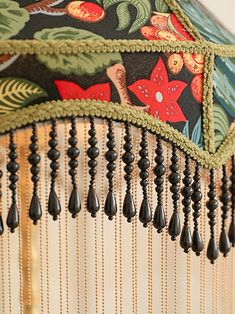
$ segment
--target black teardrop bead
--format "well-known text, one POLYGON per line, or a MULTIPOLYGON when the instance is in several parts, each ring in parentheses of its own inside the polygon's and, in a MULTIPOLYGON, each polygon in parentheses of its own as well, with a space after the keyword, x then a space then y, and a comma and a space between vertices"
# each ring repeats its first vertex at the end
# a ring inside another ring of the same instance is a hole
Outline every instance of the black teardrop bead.
POLYGON ((218 203, 216 199, 215 184, 214 169, 210 169, 210 179, 209 190, 208 195, 209 199, 206 205, 209 211, 208 214, 210 229, 210 234, 211 232, 210 239, 207 249, 207 256, 208 258, 211 262, 213 264, 216 258, 217 260, 219 251, 215 238, 214 229, 215 224, 216 224, 215 220, 216 214, 215 210, 217 209, 218 205, 218 203))
POLYGON ((99 200, 96 191, 95 192, 94 188, 90 187, 88 192, 87 201, 87 207, 88 211, 91 215, 91 216, 95 218, 98 211, 100 207, 99 200))
POLYGON ((231 202, 231 220, 229 228, 229 234, 228 232, 230 243, 231 241, 232 247, 235 247, 235 159, 234 154, 231 159, 231 174, 230 178, 231 186, 230 184, 231 202))
POLYGON ((81 209, 81 202, 79 194, 76 188, 73 188, 70 195, 68 207, 69 211, 72 215, 72 218, 75 218, 80 211, 81 209))
POLYGON ((220 200, 222 204, 221 209, 222 209, 222 213, 221 218, 222 216, 221 232, 219 242, 219 249, 222 254, 223 252, 223 256, 226 257, 231 248, 231 247, 228 235, 225 227, 226 221, 228 217, 229 203, 230 199, 229 195, 228 178, 226 169, 226 165, 223 165, 222 170, 223 168, 223 175, 221 181, 222 183, 221 188, 222 192, 220 198, 220 200))
POLYGON ((144 227, 147 227, 149 222, 151 222, 152 218, 152 211, 149 204, 147 186, 148 188, 148 175, 149 177, 148 168, 150 167, 150 163, 148 157, 148 147, 147 134, 147 130, 143 128, 142 133, 142 139, 140 145, 141 148, 139 152, 140 157, 141 157, 138 163, 138 166, 140 170, 140 183, 142 187, 143 194, 143 198, 140 209, 139 215, 139 219, 143 224, 144 227))
POLYGON ((53 216, 53 220, 57 220, 58 217, 57 217, 60 213, 61 212, 61 208, 59 200, 57 195, 55 191, 56 190, 51 190, 49 196, 48 207, 48 211, 51 216, 53 216))
POLYGON ((231 246, 228 235, 225 229, 223 230, 222 231, 220 235, 219 244, 219 249, 222 254, 223 252, 223 256, 226 257, 231 248, 231 246))
POLYGON ((133 168, 132 164, 133 164, 135 158, 133 152, 132 153, 133 146, 132 142, 130 126, 129 122, 125 122, 125 133, 124 140, 125 142, 123 147, 125 152, 124 153, 122 157, 123 162, 125 163, 125 167, 124 168, 125 174, 124 178, 126 182, 126 193, 124 198, 123 207, 123 214, 125 218, 127 218, 127 222, 131 222, 131 220, 136 214, 136 209, 131 191, 132 187, 132 178, 133 168))
POLYGON ((177 236, 180 234, 181 230, 180 219, 178 211, 174 211, 171 217, 168 228, 168 232, 171 236, 171 238, 174 242, 175 241, 177 236))
POLYGON ((19 223, 19 214, 16 203, 14 202, 13 202, 8 213, 7 220, 7 225, 10 229, 11 232, 14 233, 16 227, 18 227, 19 223))
POLYGON ((69 172, 71 178, 72 186, 73 187, 70 195, 68 207, 69 211, 72 215, 72 218, 76 218, 77 214, 80 212, 81 208, 81 202, 79 193, 77 189, 76 177, 77 173, 78 162, 77 160, 79 156, 80 152, 77 146, 78 139, 77 138, 77 134, 76 121, 75 117, 71 117, 71 128, 69 132, 70 136, 71 137, 67 140, 70 146, 68 149, 67 154, 70 159, 69 164, 70 169, 69 172))
POLYGON ((18 155, 16 151, 16 145, 14 142, 14 132, 12 129, 10 132, 9 154, 9 156, 10 160, 7 165, 7 169, 10 173, 9 177, 10 183, 9 187, 12 192, 12 203, 9 210, 7 218, 7 226, 11 229, 9 230, 13 233, 15 228, 18 227, 19 223, 19 213, 17 208, 16 199, 16 191, 17 187, 16 182, 18 181, 18 177, 17 173, 19 169, 19 165, 17 162, 18 155))
POLYGON ((109 191, 106 198, 104 211, 105 213, 109 218, 109 220, 112 220, 114 215, 117 213, 117 205, 116 198, 113 192, 109 191))
POLYGON ((184 225, 181 232, 180 243, 181 247, 183 248, 185 253, 188 253, 190 248, 191 248, 192 244, 192 240, 191 231, 188 225, 184 225))
POLYGON ((199 231, 198 224, 199 226, 198 220, 200 216, 201 203, 202 197, 200 179, 200 168, 198 163, 196 163, 195 168, 195 172, 193 178, 193 182, 192 186, 193 190, 192 197, 193 217, 194 225, 194 229, 192 237, 192 250, 197 254, 195 255, 199 256, 204 247, 203 241, 201 235, 199 231))
POLYGON ((201 251, 202 251, 204 247, 202 238, 200 233, 199 230, 195 229, 193 232, 192 239, 192 250, 197 254, 195 255, 199 256, 201 251))
POLYGON ((108 140, 106 145, 108 149, 105 156, 107 161, 108 161, 107 165, 107 169, 108 171, 106 175, 108 179, 109 183, 109 190, 108 194, 106 198, 104 211, 105 213, 109 218, 109 220, 112 220, 114 215, 117 213, 117 206, 116 197, 114 193, 114 183, 113 185, 114 172, 116 168, 116 164, 115 162, 117 158, 117 153, 115 149, 116 144, 115 141, 113 127, 113 123, 112 119, 108 119, 108 131, 107 136, 108 140))
POLYGON ((52 120, 51 126, 50 137, 49 143, 50 149, 48 152, 48 156, 51 161, 50 165, 51 169, 51 185, 48 203, 48 210, 49 214, 53 216, 53 220, 57 220, 57 216, 59 215, 61 211, 61 207, 60 202, 56 193, 55 188, 56 179, 58 175, 59 165, 58 158, 59 160, 60 153, 57 148, 58 144, 57 137, 56 125, 56 121, 52 120))
POLYGON ((87 154, 90 159, 88 162, 88 165, 90 169, 89 171, 90 177, 90 181, 88 194, 87 199, 87 209, 90 214, 91 212, 91 216, 95 218, 98 211, 100 207, 99 200, 97 194, 95 190, 95 178, 97 170, 96 171, 97 163, 96 158, 97 158, 99 154, 99 150, 97 146, 96 146, 98 141, 96 137, 96 131, 95 127, 94 118, 90 116, 90 125, 89 134, 90 136, 88 142, 90 146, 87 151, 87 154))
POLYGON ((37 194, 35 194, 34 196, 33 194, 31 201, 29 211, 29 215, 30 219, 32 219, 34 224, 36 225, 38 220, 40 219, 42 215, 42 211, 39 199, 37 194))
POLYGON ((219 251, 218 246, 216 242, 215 238, 210 238, 207 249, 207 258, 210 260, 213 265, 214 263, 214 261, 218 258, 219 254, 219 251))
POLYGON ((123 204, 123 214, 126 219, 127 217, 127 221, 130 222, 131 222, 131 220, 136 214, 136 210, 133 198, 131 194, 132 193, 126 193, 123 204))
POLYGON ((192 245, 192 239, 191 232, 188 222, 189 224, 189 215, 191 211, 191 206, 190 208, 192 192, 191 181, 190 164, 190 160, 188 155, 186 155, 185 160, 185 165, 183 182, 184 186, 181 191, 182 197, 183 195, 182 203, 184 207, 183 206, 184 218, 184 225, 181 233, 180 244, 182 248, 183 248, 185 253, 188 253, 192 245))
POLYGON ((165 211, 162 205, 158 205, 156 208, 153 219, 153 224, 155 228, 156 228, 158 233, 161 233, 163 228, 166 226, 166 218, 165 211))
POLYGON ((139 213, 139 220, 144 224, 142 225, 146 228, 148 225, 148 224, 152 219, 152 213, 149 202, 147 198, 144 198, 142 201, 139 213))
POLYGON ((164 159, 162 145, 160 136, 158 134, 157 139, 157 146, 155 151, 156 155, 155 160, 156 165, 154 169, 155 178, 154 183, 155 181, 155 189, 157 193, 158 198, 153 220, 153 225, 157 230, 158 233, 161 233, 164 228, 165 228, 166 224, 166 218, 165 211, 163 206, 163 202, 164 180, 164 175, 166 171, 164 164, 164 159))
POLYGON ((42 215, 42 211, 40 203, 38 196, 38 188, 39 174, 38 176, 39 171, 40 155, 36 152, 38 152, 38 143, 37 130, 36 123, 32 123, 32 129, 31 144, 29 145, 29 149, 31 153, 28 158, 28 160, 31 165, 31 175, 32 173, 31 179, 33 183, 33 194, 30 205, 29 211, 29 215, 30 219, 32 219, 34 224, 36 225, 38 220, 40 219, 42 215))
POLYGON ((235 247, 235 219, 234 221, 230 223, 229 229, 229 233, 227 234, 229 234, 229 238, 230 242, 232 245, 232 247, 235 247))
POLYGON ((0 237, 4 232, 4 226, 2 218, 2 216, 0 213, 0 237))
POLYGON ((168 230, 169 235, 170 235, 172 240, 174 241, 181 231, 180 219, 178 211, 179 210, 180 186, 179 187, 180 180, 180 176, 178 172, 178 162, 177 149, 175 144, 173 142, 172 147, 172 152, 171 163, 170 167, 171 173, 169 176, 169 181, 171 185, 170 189, 172 193, 173 207, 173 213, 170 220, 168 230))

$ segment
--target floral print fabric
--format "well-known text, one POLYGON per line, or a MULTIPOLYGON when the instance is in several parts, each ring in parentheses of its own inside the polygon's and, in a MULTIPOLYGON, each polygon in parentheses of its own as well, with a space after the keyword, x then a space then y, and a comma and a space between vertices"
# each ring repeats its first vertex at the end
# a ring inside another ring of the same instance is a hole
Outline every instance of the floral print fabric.
POLYGON ((187 121, 178 103, 178 99, 187 85, 186 83, 181 81, 175 80, 169 82, 167 72, 164 63, 160 57, 159 60, 151 74, 150 80, 143 79, 135 82, 135 83, 128 87, 140 100, 143 104, 149 108, 149 113, 158 119, 164 122, 168 121, 171 122, 187 121))

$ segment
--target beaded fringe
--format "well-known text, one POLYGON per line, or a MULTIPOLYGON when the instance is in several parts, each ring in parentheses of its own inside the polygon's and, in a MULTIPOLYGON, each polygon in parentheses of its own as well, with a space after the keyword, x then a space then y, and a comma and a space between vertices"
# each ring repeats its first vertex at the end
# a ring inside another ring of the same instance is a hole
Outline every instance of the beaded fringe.
MULTIPOLYGON (((183 179, 179 171, 179 161, 177 145, 173 143, 171 161, 170 165, 164 164, 164 160, 161 136, 156 136, 156 150, 155 165, 151 165, 155 178, 154 182, 157 195, 156 209, 153 216, 148 193, 150 165, 148 143, 147 137, 148 133, 146 129, 141 130, 141 140, 139 144, 139 157, 133 154, 133 140, 131 136, 131 125, 126 121, 122 156, 119 156, 125 165, 123 169, 123 178, 126 182, 126 192, 123 202, 122 210, 129 223, 137 213, 140 221, 146 228, 151 221, 159 234, 166 227, 166 220, 162 198, 164 192, 164 178, 165 170, 169 165, 170 173, 165 180, 169 180, 173 207, 172 215, 169 220, 168 232, 173 242, 180 235, 180 245, 187 254, 191 248, 198 256, 203 248, 203 242, 207 247, 207 256, 213 264, 218 257, 219 251, 225 256, 229 253, 231 245, 235 246, 235 223, 234 219, 235 197, 235 161, 233 155, 231 159, 231 165, 222 165, 221 193, 217 194, 215 188, 215 170, 211 169, 209 174, 210 178, 207 206, 208 210, 208 221, 210 228, 210 240, 202 239, 199 228, 198 220, 200 216, 202 194, 200 190, 200 165, 194 162, 194 180, 192 184, 191 171, 191 161, 188 155, 184 156, 185 162, 183 174, 183 179), (139 210, 135 207, 135 201, 132 195, 133 161, 138 163, 140 182, 142 189, 142 200, 139 210), (219 243, 216 243, 214 235, 216 211, 219 199, 222 205, 221 210, 222 226, 219 243), (179 202, 181 192, 182 198, 182 210, 184 214, 184 222, 180 221, 179 213, 181 206, 179 202), (194 230, 192 236, 189 224, 190 214, 194 220, 194 230), (229 218, 230 222, 229 232, 226 230, 225 223, 229 218), (180 192, 180 184, 182 179, 182 187, 180 192), (226 175, 231 172, 230 178, 226 175), (191 201, 193 208, 191 212, 191 201)), ((95 118, 90 117, 90 127, 88 133, 88 148, 86 152, 88 158, 89 176, 89 186, 86 205, 88 211, 94 219, 100 208, 100 203, 95 186, 98 165, 97 158, 100 153, 97 144, 95 118)), ((107 147, 105 155, 107 171, 106 175, 109 187, 103 210, 111 221, 117 212, 117 203, 113 184, 118 155, 115 149, 115 128, 113 120, 108 118, 107 147)), ((59 157, 57 126, 56 120, 52 120, 48 144, 48 156, 51 170, 50 177, 51 185, 48 200, 48 212, 56 221, 61 211, 61 205, 56 190, 56 180, 60 166, 59 157)), ((81 209, 81 202, 77 187, 76 177, 80 150, 76 147, 79 140, 76 128, 76 118, 72 117, 67 153, 69 160, 69 174, 71 178, 72 189, 67 208, 75 219, 81 209)), ((9 177, 12 202, 7 215, 7 225, 12 233, 19 224, 19 211, 17 207, 16 194, 19 167, 17 149, 15 142, 15 133, 12 129, 9 134, 9 151, 7 167, 9 177)), ((31 165, 31 178, 33 185, 33 193, 29 209, 29 216, 35 225, 42 215, 42 211, 37 192, 38 188, 40 160, 37 132, 37 126, 33 122, 31 141, 29 145, 30 153, 27 160, 31 165)), ((0 234, 3 234, 4 228, 2 216, 0 216, 0 234)))
MULTIPOLYGON (((6 143, 6 158, 2 157, 0 176, 0 228, 1 242, 10 241, 14 244, 14 238, 24 234, 25 227, 28 231, 28 241, 38 227, 40 238, 40 257, 46 264, 41 266, 40 272, 47 268, 47 278, 40 277, 42 294, 46 294, 51 288, 50 276, 49 243, 59 237, 59 249, 62 251, 61 224, 65 224, 67 235, 75 220, 84 222, 83 231, 77 228, 73 244, 66 243, 68 250, 70 246, 79 247, 80 237, 83 232, 82 241, 85 241, 84 266, 87 270, 84 274, 79 270, 77 282, 79 288, 80 276, 85 276, 85 308, 88 307, 88 260, 87 262, 89 232, 94 233, 95 262, 104 263, 105 250, 109 248, 108 238, 99 238, 99 233, 107 227, 106 236, 115 237, 115 250, 119 250, 114 260, 108 260, 115 264, 116 309, 120 309, 122 300, 122 277, 119 263, 125 263, 125 241, 132 239, 131 245, 133 269, 137 269, 137 248, 144 247, 149 248, 145 253, 148 257, 148 310, 154 307, 154 283, 151 279, 154 265, 152 258, 154 241, 160 241, 158 256, 163 259, 168 246, 174 240, 175 286, 178 279, 176 271, 179 266, 177 259, 180 250, 188 254, 187 267, 191 265, 193 252, 196 256, 193 264, 200 266, 200 272, 205 271, 204 259, 206 255, 210 262, 220 265, 220 258, 228 257, 231 261, 234 254, 230 248, 235 246, 235 160, 234 156, 220 169, 205 170, 198 162, 193 160, 178 149, 177 145, 168 142, 159 135, 150 134, 145 128, 139 129, 127 122, 115 122, 111 119, 103 120, 92 117, 84 119, 73 117, 63 122, 67 130, 67 135, 60 130, 61 121, 53 120, 49 123, 39 124, 33 123, 32 127, 24 130, 10 131, 9 135, 2 136, 1 141, 6 143), (22 156, 20 139, 22 131, 27 133, 27 143, 23 143, 26 154, 22 156), (23 191, 21 185, 26 167, 28 172, 28 189, 23 191), (143 227, 148 229, 140 239, 136 233, 143 227), (28 211, 27 229, 24 220, 24 209, 28 211), (21 198, 27 195, 26 206, 22 206, 21 198), (61 139, 64 135, 64 144, 61 149, 61 139), (58 220, 53 228, 51 220, 58 220), (46 243, 46 248, 41 247, 42 243, 46 243), (51 234, 50 228, 57 231, 51 234), (8 236, 15 231, 15 236, 8 236), (7 205, 8 211, 2 208, 7 205), (98 258, 99 253, 103 261, 98 258), (123 232, 125 228, 125 238, 123 232)), ((132 275, 133 293, 133 309, 137 309, 137 284, 138 278, 132 275)), ((29 291, 32 290, 31 265, 27 265, 29 291)), ((190 294, 190 271, 187 269, 187 293, 190 294)), ((97 276, 96 287, 96 307, 100 307, 98 298, 99 289, 97 276)), ((200 273, 200 290, 204 288, 205 274, 200 273)), ((20 239, 19 250, 30 250, 30 242, 26 248, 20 239)), ((102 308, 104 308, 104 278, 102 281, 102 308)), ((43 311, 46 303, 50 309, 51 296, 42 305, 43 311)), ((167 287, 164 282, 163 295, 166 299, 167 287)), ((187 308, 191 303, 191 296, 188 295, 187 308)), ((8 296, 14 292, 9 286, 8 296)), ((63 291, 60 302, 63 309, 63 291)), ((70 289, 67 273, 67 289, 70 289)), ((80 256, 77 251, 78 266, 80 256)), ((232 262, 228 266, 232 272, 232 262)), ((62 273, 58 277, 64 281, 62 273)), ((22 301, 30 298, 23 296, 22 301)), ((200 299, 200 308, 204 306, 200 299)), ((98 264, 95 269, 99 271, 98 264)), ((12 254, 11 261, 15 258, 12 254)))

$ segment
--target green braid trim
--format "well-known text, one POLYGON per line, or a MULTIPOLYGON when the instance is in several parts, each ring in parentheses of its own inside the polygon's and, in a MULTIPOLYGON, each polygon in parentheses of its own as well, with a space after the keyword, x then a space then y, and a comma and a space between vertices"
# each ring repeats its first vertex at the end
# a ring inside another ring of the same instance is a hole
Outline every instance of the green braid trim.
POLYGON ((228 57, 235 57, 235 45, 222 45, 206 42, 179 41, 175 42, 163 41, 133 40, 78 40, 80 41, 72 40, 47 40, 43 41, 37 40, 0 40, 0 54, 55 54, 65 54, 88 53, 92 53, 133 52, 180 52, 202 54, 212 53, 219 56, 228 57))
MULTIPOLYGON (((182 151, 190 155, 195 160, 199 161, 201 165, 207 168, 216 167, 220 165, 223 159, 220 152, 214 155, 201 149, 182 134, 169 125, 158 120, 148 114, 129 105, 122 105, 117 103, 105 102, 93 100, 62 100, 55 101, 55 100, 21 109, 5 114, 0 121, 0 134, 4 134, 12 129, 17 129, 28 125, 34 122, 43 122, 55 118, 59 119, 73 116, 84 117, 93 116, 99 118, 112 118, 113 120, 123 122, 128 121, 138 127, 145 127, 149 131, 155 134, 160 134, 164 139, 176 144, 182 151)), ((235 137, 234 135, 233 144, 233 149, 235 146, 235 137)))
POLYGON ((204 71, 203 95, 202 109, 203 123, 204 144, 205 150, 209 151, 210 153, 214 153, 215 151, 214 127, 213 106, 213 83, 214 61, 214 55, 213 53, 205 56, 204 71))

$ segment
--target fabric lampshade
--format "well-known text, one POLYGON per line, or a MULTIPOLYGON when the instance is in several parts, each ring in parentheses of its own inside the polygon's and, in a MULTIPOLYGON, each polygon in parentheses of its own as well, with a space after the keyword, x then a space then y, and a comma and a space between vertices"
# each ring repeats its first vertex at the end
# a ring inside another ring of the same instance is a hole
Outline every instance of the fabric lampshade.
POLYGON ((235 314, 235 252, 235 156, 235 38, 197 0, 90 0, 86 1, 68 0, 0 0, 0 313, 69 313, 94 314, 218 313, 235 314))

